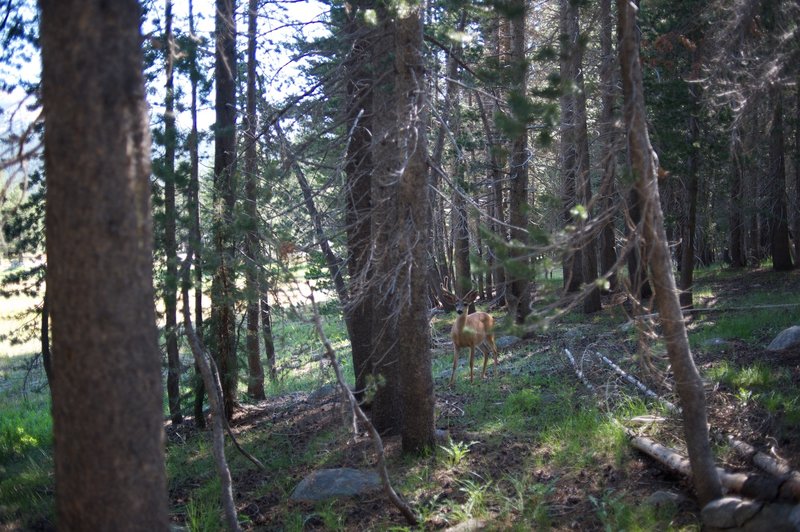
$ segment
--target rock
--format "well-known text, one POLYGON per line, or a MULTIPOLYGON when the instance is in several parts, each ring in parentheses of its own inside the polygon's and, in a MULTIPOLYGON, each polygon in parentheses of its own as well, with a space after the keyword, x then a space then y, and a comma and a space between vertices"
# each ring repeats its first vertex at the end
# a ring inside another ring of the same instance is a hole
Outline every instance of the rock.
POLYGON ((660 490, 651 494, 646 500, 648 504, 655 507, 674 506, 678 506, 688 501, 687 497, 681 494, 664 490, 660 490))
POLYGON ((701 343, 705 346, 724 346, 729 344, 730 343, 726 340, 718 337, 713 337, 715 338, 709 338, 701 343))
POLYGON ((339 391, 339 386, 332 383, 328 383, 309 394, 306 402, 314 403, 326 399, 339 391))
POLYGON ((724 497, 713 501, 706 505, 702 510, 701 514, 702 520, 705 526, 712 529, 728 529, 739 528, 757 513, 761 510, 762 504, 758 502, 745 500, 735 497, 724 497))
POLYGON ((313 472, 302 480, 295 488, 290 498, 291 501, 314 502, 333 498, 354 496, 373 492, 381 489, 381 483, 379 475, 375 471, 347 468, 340 468, 336 469, 324 469, 313 472))
POLYGON ((471 518, 454 526, 446 529, 445 532, 471 532, 483 530, 487 528, 487 523, 482 520, 471 518))
POLYGON ((778 351, 800 346, 800 326, 793 326, 784 330, 776 336, 766 349, 770 351, 778 351))
POLYGON ((508 335, 510 336, 503 336, 495 339, 495 343, 499 349, 504 349, 513 345, 522 340, 518 337, 508 335))

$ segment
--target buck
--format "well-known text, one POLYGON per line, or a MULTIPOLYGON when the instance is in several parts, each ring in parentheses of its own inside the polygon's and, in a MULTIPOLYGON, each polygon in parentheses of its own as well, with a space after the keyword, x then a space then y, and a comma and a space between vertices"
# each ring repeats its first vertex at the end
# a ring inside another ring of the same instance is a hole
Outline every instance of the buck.
POLYGON ((450 388, 454 385, 460 349, 467 347, 470 349, 470 382, 473 382, 474 355, 476 348, 484 354, 482 378, 485 378, 489 356, 489 350, 483 351, 479 346, 485 341, 494 354, 494 374, 497 375, 498 353, 492 331, 494 324, 494 318, 486 312, 477 312, 467 315, 468 307, 477 299, 477 292, 472 290, 460 298, 447 290, 442 284, 442 300, 448 304, 453 305, 458 316, 451 329, 451 334, 454 350, 454 356, 453 369, 450 381, 450 388))

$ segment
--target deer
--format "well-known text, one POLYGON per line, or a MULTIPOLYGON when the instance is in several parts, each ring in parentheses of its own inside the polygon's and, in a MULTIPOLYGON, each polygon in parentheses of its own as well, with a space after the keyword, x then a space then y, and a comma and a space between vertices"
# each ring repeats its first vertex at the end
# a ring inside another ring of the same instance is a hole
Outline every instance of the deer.
POLYGON ((470 349, 470 382, 473 382, 474 355, 476 348, 484 354, 484 360, 481 378, 485 378, 489 356, 489 350, 484 351, 479 347, 484 341, 488 344, 494 355, 494 374, 497 376, 498 352, 493 335, 494 319, 490 314, 483 312, 478 312, 467 314, 469 306, 474 302, 478 295, 476 291, 472 290, 460 298, 452 293, 442 284, 442 300, 446 303, 454 306, 457 314, 457 318, 453 325, 451 330, 454 352, 453 369, 449 385, 452 389, 455 379, 460 349, 467 347, 470 349))

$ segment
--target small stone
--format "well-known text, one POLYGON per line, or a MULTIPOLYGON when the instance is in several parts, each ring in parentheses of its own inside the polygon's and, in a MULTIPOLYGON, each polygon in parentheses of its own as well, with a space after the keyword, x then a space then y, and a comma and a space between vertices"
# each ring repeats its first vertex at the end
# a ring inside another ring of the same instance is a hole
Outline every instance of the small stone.
POLYGON ((687 497, 681 494, 669 491, 660 490, 651 494, 647 499, 647 503, 654 507, 673 506, 678 506, 687 501, 687 497))
POLYGON ((350 468, 339 468, 337 469, 324 469, 313 472, 302 480, 296 487, 290 497, 292 501, 314 502, 333 498, 354 496, 374 492, 381 488, 380 478, 376 472, 371 470, 362 470, 350 468))

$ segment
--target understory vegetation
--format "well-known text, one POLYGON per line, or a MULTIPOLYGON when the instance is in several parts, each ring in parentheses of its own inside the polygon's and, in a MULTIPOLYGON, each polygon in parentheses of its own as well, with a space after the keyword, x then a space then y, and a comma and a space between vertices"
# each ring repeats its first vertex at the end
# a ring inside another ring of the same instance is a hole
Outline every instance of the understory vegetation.
MULTIPOLYGON (((454 315, 438 314, 431 319, 438 428, 448 433, 435 453, 415 460, 401 455, 397 438, 385 439, 394 486, 423 518, 422 529, 437 529, 476 518, 494 529, 700 530, 700 522, 688 481, 667 472, 629 446, 625 427, 681 450, 683 437, 679 421, 598 363, 596 353, 609 357, 668 400, 676 401, 669 392, 670 374, 658 343, 648 341, 648 328, 632 326, 621 306, 599 316, 572 313, 526 340, 503 335, 498 376, 490 363, 487 379, 470 383, 467 357, 462 354, 455 388, 446 388, 453 362, 449 331, 454 315), (595 389, 592 393, 576 376, 563 351, 568 348, 595 389), (665 491, 676 495, 665 502, 652 494, 665 491)), ((274 308, 273 321, 279 379, 269 384, 266 401, 246 402, 246 383, 240 383, 241 407, 231 425, 240 443, 266 466, 262 472, 229 445, 227 449, 240 518, 244 529, 315 530, 405 530, 402 518, 380 492, 354 500, 310 504, 289 502, 292 490, 307 473, 324 467, 372 468, 375 459, 366 433, 352 434, 306 307, 274 308)), ((788 325, 800 322, 800 274, 718 268, 699 270, 696 289, 697 307, 714 311, 693 313, 688 326, 696 362, 706 382, 712 430, 733 434, 757 447, 768 446, 796 467, 800 466, 800 352, 769 353, 764 349, 774 335, 788 325)), ((53 521, 52 433, 49 394, 34 343, 21 348, 4 345, 0 363, 0 525, 5 529, 52 529, 53 521)), ((182 425, 169 426, 165 404, 167 466, 172 523, 195 532, 222 528, 218 478, 214 468, 209 435, 188 418, 182 425)), ((347 338, 337 307, 332 302, 322 307, 325 327, 349 378, 353 382, 347 338)), ((745 466, 725 444, 718 444, 716 452, 720 465, 735 470, 745 466)), ((18 327, 14 300, 3 303, 2 332, 18 327)), ((538 282, 538 299, 543 301, 561 285, 559 279, 538 282)), ((182 347, 182 364, 190 365, 190 353, 182 347)), ((181 393, 189 394, 192 383, 186 379, 181 393)))

